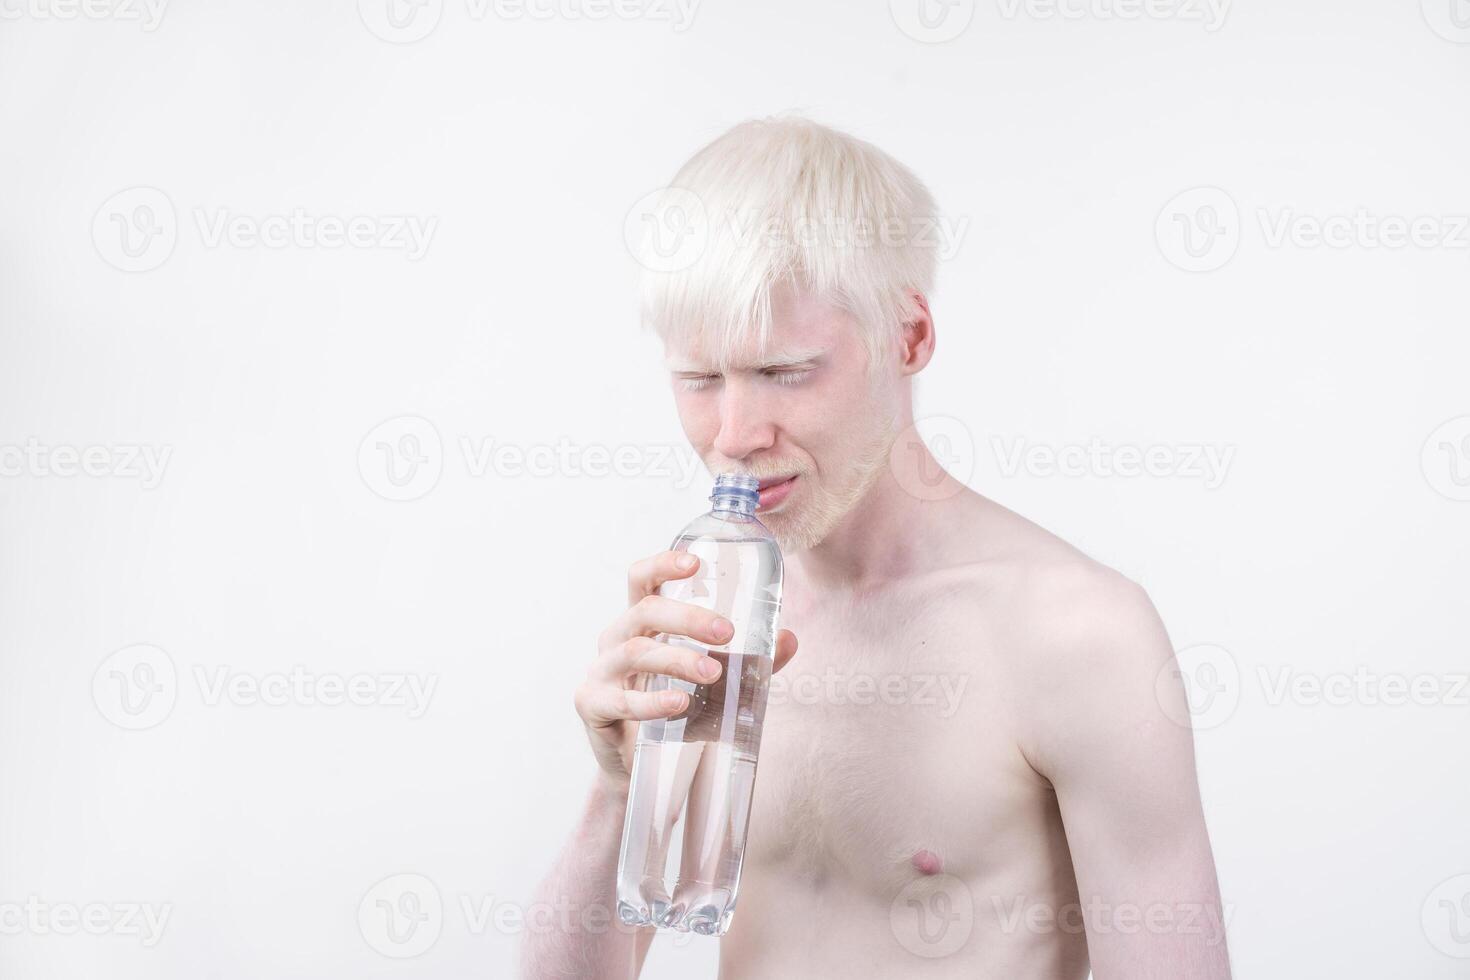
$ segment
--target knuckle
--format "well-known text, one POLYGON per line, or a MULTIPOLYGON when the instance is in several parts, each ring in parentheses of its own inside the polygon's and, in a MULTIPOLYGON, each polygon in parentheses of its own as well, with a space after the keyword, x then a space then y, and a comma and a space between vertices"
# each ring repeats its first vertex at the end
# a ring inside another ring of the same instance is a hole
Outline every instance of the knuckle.
POLYGON ((649 576, 650 568, 650 559, 640 559, 628 567, 628 579, 631 585, 639 585, 645 582, 649 576))

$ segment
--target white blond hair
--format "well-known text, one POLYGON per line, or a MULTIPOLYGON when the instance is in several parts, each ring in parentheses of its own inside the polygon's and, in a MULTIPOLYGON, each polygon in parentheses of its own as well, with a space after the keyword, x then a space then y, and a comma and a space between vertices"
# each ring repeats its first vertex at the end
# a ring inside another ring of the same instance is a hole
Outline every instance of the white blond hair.
POLYGON ((931 193, 910 170, 874 145, 799 116, 783 115, 741 122, 698 151, 663 190, 646 199, 645 234, 638 255, 643 268, 642 321, 665 341, 692 341, 723 369, 745 342, 765 351, 771 331, 771 291, 785 282, 803 288, 851 314, 860 327, 871 367, 892 347, 900 326, 917 311, 913 294, 931 295, 938 261, 934 243, 926 238, 939 218, 931 193))

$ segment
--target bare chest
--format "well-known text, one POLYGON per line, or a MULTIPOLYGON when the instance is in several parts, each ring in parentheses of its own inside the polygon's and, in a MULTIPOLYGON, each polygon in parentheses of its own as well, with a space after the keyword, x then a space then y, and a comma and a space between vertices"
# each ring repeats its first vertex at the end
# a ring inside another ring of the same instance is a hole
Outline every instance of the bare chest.
POLYGON ((887 895, 920 874, 948 873, 967 878, 984 877, 1036 845, 1047 834, 1044 793, 1017 750, 1009 722, 1015 707, 1007 691, 1005 653, 990 644, 984 624, 970 620, 975 608, 939 600, 925 604, 895 603, 807 609, 782 619, 800 638, 800 653, 772 681, 761 747, 746 860, 751 873, 771 872, 818 887, 841 878, 847 887, 887 895))

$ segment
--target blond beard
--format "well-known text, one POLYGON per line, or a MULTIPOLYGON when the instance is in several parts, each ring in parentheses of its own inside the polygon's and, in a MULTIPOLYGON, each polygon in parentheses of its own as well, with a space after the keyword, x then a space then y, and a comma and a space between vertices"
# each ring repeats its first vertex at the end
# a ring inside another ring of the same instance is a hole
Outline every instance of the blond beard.
POLYGON ((895 413, 880 417, 873 433, 854 458, 843 486, 834 491, 817 491, 797 512, 790 514, 774 513, 760 518, 777 539, 784 553, 788 554, 813 548, 829 535, 873 487, 886 467, 898 430, 895 413))

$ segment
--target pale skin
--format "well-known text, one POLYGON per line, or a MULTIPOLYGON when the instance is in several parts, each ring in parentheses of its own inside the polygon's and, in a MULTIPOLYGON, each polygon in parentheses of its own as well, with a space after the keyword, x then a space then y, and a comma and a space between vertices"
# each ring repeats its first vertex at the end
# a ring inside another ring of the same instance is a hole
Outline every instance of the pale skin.
MULTIPOLYGON (((869 355, 850 316, 799 289, 777 290, 771 343, 716 364, 697 349, 668 349, 676 405, 689 442, 714 472, 749 471, 769 482, 797 474, 785 491, 764 494, 760 516, 787 551, 785 593, 737 912, 719 947, 721 980, 864 976, 1083 980, 1219 980, 1230 977, 1222 907, 1198 791, 1184 696, 1165 629, 1143 589, 1033 524, 952 480, 912 429, 911 380, 933 356, 936 330, 926 302, 869 371, 869 355)), ((685 695, 666 704, 630 686, 640 670, 707 684, 708 656, 653 641, 662 632, 716 644, 723 640, 713 613, 655 595, 661 583, 693 573, 664 551, 630 568, 627 610, 605 630, 575 701, 598 764, 598 777, 578 828, 536 900, 610 909, 637 721, 682 712, 685 695)), ((527 937, 522 970, 529 977, 637 977, 653 931, 617 929, 603 916, 590 927, 577 924, 527 937)))

